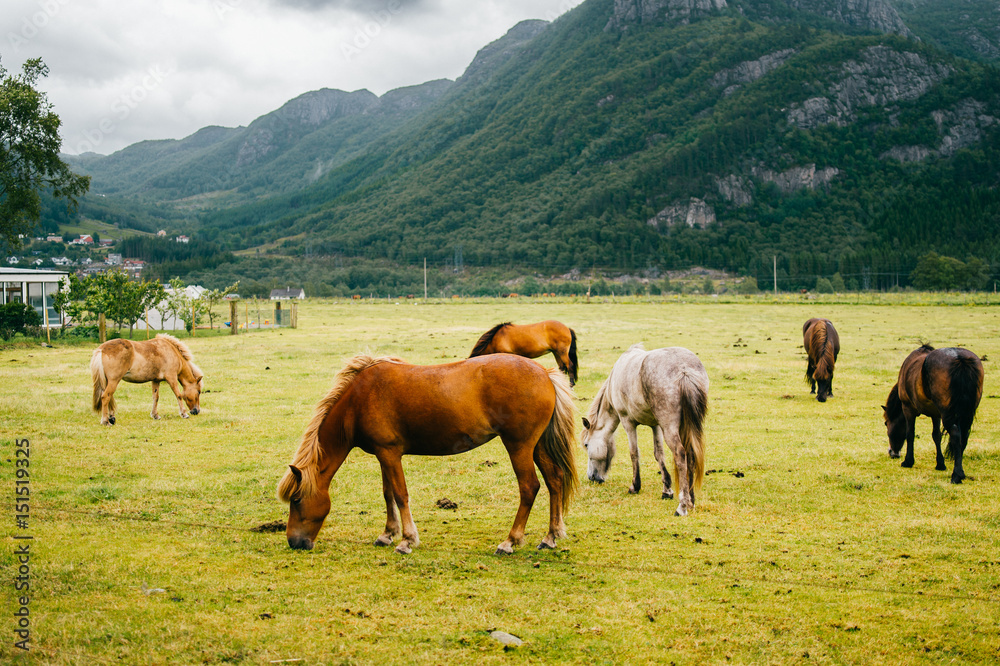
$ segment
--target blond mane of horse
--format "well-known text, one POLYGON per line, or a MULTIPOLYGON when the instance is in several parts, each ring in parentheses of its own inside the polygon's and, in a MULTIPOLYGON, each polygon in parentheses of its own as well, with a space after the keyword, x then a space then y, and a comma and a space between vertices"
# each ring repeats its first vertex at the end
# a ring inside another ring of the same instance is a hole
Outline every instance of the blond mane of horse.
POLYGON ((278 499, 287 503, 296 495, 302 498, 308 497, 315 493, 317 478, 317 467, 322 454, 322 447, 318 437, 319 431, 327 415, 360 373, 369 367, 384 362, 405 362, 395 357, 375 357, 365 354, 360 354, 350 359, 337 374, 332 387, 324 398, 318 403, 291 464, 303 473, 301 481, 297 481, 290 469, 286 471, 277 488, 278 499))
MULTIPOLYGON (((611 372, 602 384, 590 405, 587 416, 588 420, 593 423, 597 421, 601 405, 605 399, 606 391, 614 369, 613 367, 611 372)), ((646 351, 642 342, 631 345, 626 351, 626 353, 636 350, 646 351)))
POLYGON ((204 384, 203 377, 203 373, 193 361, 193 357, 192 353, 187 345, 172 335, 160 333, 156 335, 156 339, 161 339, 173 345, 181 356, 189 365, 193 373, 196 377, 201 376, 200 384, 204 384))

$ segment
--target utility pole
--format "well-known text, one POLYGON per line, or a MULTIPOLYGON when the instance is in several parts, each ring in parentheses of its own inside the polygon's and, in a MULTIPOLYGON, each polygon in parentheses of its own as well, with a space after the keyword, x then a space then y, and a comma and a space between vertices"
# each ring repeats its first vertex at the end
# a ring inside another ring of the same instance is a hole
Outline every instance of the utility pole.
POLYGON ((426 258, 424 258, 424 299, 427 300, 427 265, 426 258))
POLYGON ((776 263, 776 255, 774 255, 773 260, 773 277, 774 291, 774 295, 777 296, 777 286, 776 263))

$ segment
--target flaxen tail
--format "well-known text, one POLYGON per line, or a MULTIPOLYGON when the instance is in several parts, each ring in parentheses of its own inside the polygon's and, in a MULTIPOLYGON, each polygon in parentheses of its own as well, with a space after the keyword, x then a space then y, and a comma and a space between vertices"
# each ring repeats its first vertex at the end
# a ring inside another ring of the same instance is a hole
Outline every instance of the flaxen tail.
MULTIPOLYGON (((103 355, 99 346, 93 353, 90 364, 93 386, 93 400, 92 404, 93 410, 97 412, 101 411, 101 402, 104 391, 107 385, 107 380, 103 365, 103 355)), ((115 404, 114 396, 112 396, 109 402, 109 410, 114 410, 115 404)))
POLYGON ((561 471, 563 479, 563 512, 568 511, 569 504, 576 493, 579 485, 575 460, 575 449, 576 437, 575 426, 576 425, 574 395, 566 376, 559 369, 549 369, 548 374, 555 390, 556 402, 552 417, 541 439, 541 443, 545 451, 561 471))
POLYGON ((688 468, 693 488, 697 490, 701 487, 705 469, 705 453, 703 425, 708 409, 707 388, 699 377, 691 375, 685 372, 684 377, 681 381, 681 394, 680 398, 681 414, 679 429, 680 438, 688 459, 688 468))

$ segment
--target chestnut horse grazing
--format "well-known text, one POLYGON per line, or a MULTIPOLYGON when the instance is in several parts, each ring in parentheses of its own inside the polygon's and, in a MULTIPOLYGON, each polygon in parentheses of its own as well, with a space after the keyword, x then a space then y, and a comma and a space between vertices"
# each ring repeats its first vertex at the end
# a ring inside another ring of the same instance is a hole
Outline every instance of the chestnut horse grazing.
POLYGON ((534 359, 552 351, 560 369, 568 375, 571 387, 576 384, 578 368, 575 331, 560 322, 551 320, 528 325, 516 325, 509 322, 498 324, 482 335, 473 348, 470 358, 488 354, 501 353, 514 354, 534 359))
POLYGON ((563 374, 515 355, 497 354, 436 366, 414 366, 396 358, 357 355, 338 373, 333 387, 317 407, 291 465, 278 485, 278 497, 289 504, 287 539, 291 549, 311 549, 331 506, 329 484, 353 447, 375 455, 380 464, 387 518, 384 532, 376 539, 375 546, 388 546, 401 535, 396 551, 407 554, 420 543, 413 519, 401 461, 403 455, 453 455, 472 450, 499 436, 508 453, 518 482, 520 505, 508 537, 496 548, 496 554, 509 554, 524 541, 525 526, 539 487, 535 464, 541 470, 550 496, 549 530, 538 548, 555 548, 556 539, 565 535, 563 516, 578 485, 574 456, 574 397, 563 374))
POLYGON ((839 336, 832 323, 826 319, 810 318, 803 326, 804 345, 808 358, 808 364, 806 374, 807 381, 811 383, 811 393, 816 393, 818 402, 825 402, 828 397, 832 396, 832 381, 835 362, 839 354, 840 348, 839 336))
POLYGON ((935 349, 928 345, 923 345, 908 356, 901 366, 897 382, 891 390, 883 410, 890 445, 889 458, 898 458, 905 438, 906 454, 901 466, 909 468, 914 465, 914 426, 917 415, 931 416, 933 427, 932 435, 936 448, 936 470, 947 470, 941 447, 941 423, 949 435, 948 455, 955 460, 950 483, 957 484, 966 478, 962 464, 962 458, 982 394, 984 371, 980 360, 973 352, 959 348, 935 349))
POLYGON ((707 412, 709 379, 700 359, 687 349, 676 347, 645 351, 639 343, 630 347, 615 363, 609 376, 599 390, 583 423, 582 443, 589 453, 588 479, 603 484, 615 454, 614 434, 620 422, 624 427, 628 438, 632 462, 632 483, 628 491, 633 494, 640 492, 639 454, 636 429, 639 424, 652 427, 654 439, 654 456, 659 466, 663 482, 662 499, 672 499, 674 495, 664 458, 663 445, 665 440, 673 455, 674 473, 677 478, 679 505, 675 515, 685 515, 695 507, 694 489, 700 487, 704 474, 703 422, 707 412))
POLYGON ((129 340, 117 339, 105 342, 93 352, 90 364, 93 384, 93 410, 101 412, 101 425, 115 425, 116 404, 114 394, 120 382, 139 383, 152 382, 153 404, 150 417, 158 420, 157 406, 161 381, 167 382, 177 399, 180 416, 187 419, 190 414, 198 415, 200 408, 200 394, 203 387, 203 373, 193 362, 192 354, 186 345, 174 337, 166 334, 158 334, 153 340, 133 342, 129 340))

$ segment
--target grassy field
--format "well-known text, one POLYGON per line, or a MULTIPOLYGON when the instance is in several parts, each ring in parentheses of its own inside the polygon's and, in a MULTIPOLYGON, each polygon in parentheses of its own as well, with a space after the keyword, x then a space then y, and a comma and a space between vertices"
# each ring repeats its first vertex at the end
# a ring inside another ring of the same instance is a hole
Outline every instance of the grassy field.
POLYGON ((520 303, 304 302, 298 329, 188 339, 208 382, 201 415, 182 421, 165 386, 158 421, 149 420, 150 386, 122 386, 117 427, 103 429, 90 409, 89 346, 22 347, 0 351, 1 487, 12 498, 16 438, 31 441, 29 528, 17 529, 10 499, 4 534, 0 662, 23 656, 16 647, 15 535, 30 535, 30 653, 37 664, 256 663, 756 663, 996 663, 1000 658, 1000 443, 1000 389, 992 361, 1000 358, 1000 310, 995 307, 788 303, 520 303), (404 460, 421 545, 408 557, 370 545, 385 525, 379 470, 374 458, 355 450, 331 485, 333 508, 312 552, 288 550, 284 534, 250 531, 287 516, 273 492, 313 410, 345 358, 361 351, 398 355, 417 363, 436 364, 464 358, 480 333, 499 321, 527 322, 556 317, 577 330, 580 347, 579 407, 584 411, 617 357, 631 344, 688 347, 702 359, 711 380, 705 482, 692 516, 674 517, 675 502, 660 500, 649 429, 640 429, 644 491, 630 496, 627 445, 622 431, 608 484, 586 483, 566 519, 569 534, 554 552, 533 549, 546 530, 548 496, 543 486, 528 524, 528 543, 508 558, 491 554, 510 529, 518 499, 513 474, 498 440, 462 456, 404 460), (935 471, 929 419, 917 421, 916 467, 907 470, 889 458, 880 409, 904 357, 923 340, 937 346, 967 346, 985 359, 986 386, 966 458, 967 483, 953 487, 946 472, 935 471), (829 316, 840 331, 842 350, 829 403, 816 403, 805 384, 800 327, 809 316, 829 316), (525 644, 509 651, 488 635, 494 629, 516 634, 525 644), (445 496, 459 505, 454 511, 435 507, 445 496))

